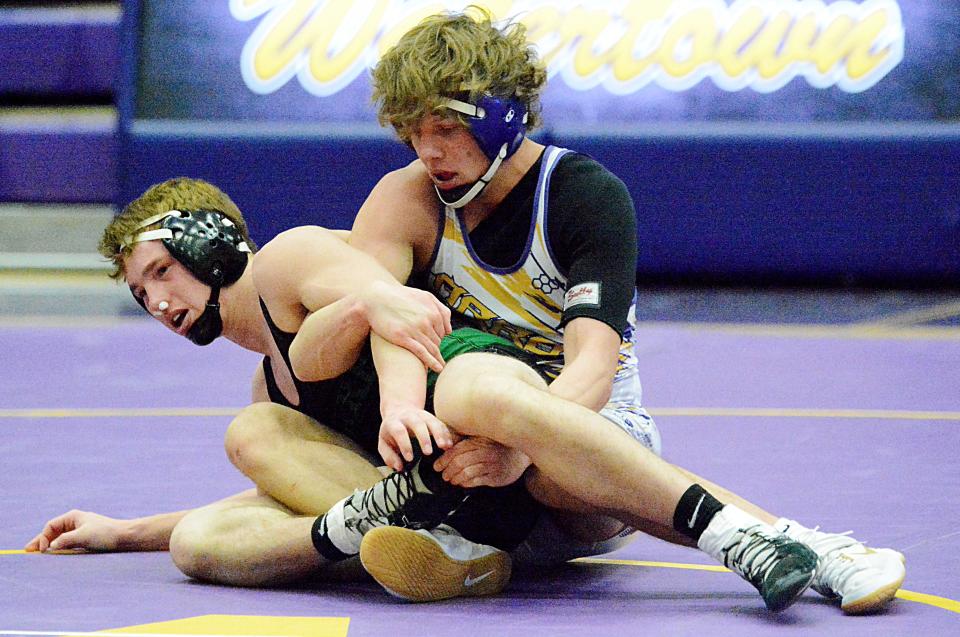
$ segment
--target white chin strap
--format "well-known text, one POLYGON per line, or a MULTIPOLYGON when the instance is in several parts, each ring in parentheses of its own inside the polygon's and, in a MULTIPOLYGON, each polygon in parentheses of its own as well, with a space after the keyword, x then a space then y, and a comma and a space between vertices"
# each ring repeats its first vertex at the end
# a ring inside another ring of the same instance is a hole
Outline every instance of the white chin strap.
POLYGON ((455 201, 452 202, 445 200, 443 191, 438 187, 434 185, 436 193, 443 204, 451 208, 456 209, 462 208, 479 195, 490 182, 502 163, 506 155, 507 145, 505 142, 499 152, 484 175, 479 178, 467 192, 455 201))

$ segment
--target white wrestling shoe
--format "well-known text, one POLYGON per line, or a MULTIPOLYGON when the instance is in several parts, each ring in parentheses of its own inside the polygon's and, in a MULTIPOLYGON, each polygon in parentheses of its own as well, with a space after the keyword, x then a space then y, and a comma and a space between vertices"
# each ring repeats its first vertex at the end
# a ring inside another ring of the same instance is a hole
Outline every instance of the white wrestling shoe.
POLYGON ((877 611, 894 598, 905 577, 905 557, 897 551, 890 549, 872 549, 847 534, 821 533, 817 528, 808 529, 795 522, 783 520, 790 525, 785 530, 779 522, 777 526, 789 536, 811 547, 819 556, 819 564, 812 588, 827 598, 841 600, 841 609, 847 614, 859 614, 877 611))
POLYGON ((372 529, 364 536, 360 548, 360 559, 366 571, 392 595, 413 602, 435 601, 456 597, 493 595, 500 592, 509 582, 512 564, 509 554, 493 547, 468 541, 454 529, 446 525, 440 525, 430 530, 414 530, 393 526, 385 526, 372 529))

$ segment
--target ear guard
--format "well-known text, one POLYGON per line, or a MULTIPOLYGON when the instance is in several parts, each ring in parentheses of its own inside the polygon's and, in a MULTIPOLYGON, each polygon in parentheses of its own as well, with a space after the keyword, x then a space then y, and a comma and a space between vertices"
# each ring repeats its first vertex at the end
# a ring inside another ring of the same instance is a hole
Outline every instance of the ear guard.
MULTIPOLYGON (((186 211, 172 210, 147 218, 137 228, 142 229, 160 222, 161 227, 125 237, 123 243, 124 247, 143 241, 160 240, 173 257, 191 272, 198 280, 211 287, 211 294, 204 311, 194 322, 186 337, 198 345, 207 345, 221 334, 223 325, 219 310, 219 292, 222 287, 227 287, 238 281, 247 265, 250 249, 236 225, 225 214, 215 211, 186 211)), ((142 300, 136 300, 143 306, 142 300)))
POLYGON ((501 98, 484 95, 474 104, 454 99, 446 99, 442 105, 468 116, 471 133, 484 153, 491 161, 502 155, 501 160, 510 157, 519 147, 525 135, 528 115, 525 105, 515 97, 501 98))
POLYGON ((483 191, 498 170, 503 161, 515 153, 522 143, 525 135, 528 115, 525 105, 515 97, 501 98, 485 95, 474 104, 451 98, 446 99, 440 104, 447 108, 467 115, 471 133, 481 150, 492 161, 485 174, 472 184, 463 186, 446 193, 435 186, 435 191, 443 204, 456 209, 465 206, 483 191), (447 201, 445 195, 454 197, 454 201, 447 201))

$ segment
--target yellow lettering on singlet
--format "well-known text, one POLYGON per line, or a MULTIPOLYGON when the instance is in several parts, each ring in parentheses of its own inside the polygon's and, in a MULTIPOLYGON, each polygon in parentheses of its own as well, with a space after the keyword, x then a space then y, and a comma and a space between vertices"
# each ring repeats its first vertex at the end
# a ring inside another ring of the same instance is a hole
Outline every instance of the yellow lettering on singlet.
MULTIPOLYGON (((433 277, 431 286, 434 292, 452 311, 477 321, 483 331, 505 338, 529 353, 555 358, 562 356, 563 350, 562 344, 554 341, 531 330, 517 326, 505 320, 456 282, 449 274, 441 273, 433 277)), ((511 310, 537 322, 540 321, 518 304, 511 306, 511 310)))

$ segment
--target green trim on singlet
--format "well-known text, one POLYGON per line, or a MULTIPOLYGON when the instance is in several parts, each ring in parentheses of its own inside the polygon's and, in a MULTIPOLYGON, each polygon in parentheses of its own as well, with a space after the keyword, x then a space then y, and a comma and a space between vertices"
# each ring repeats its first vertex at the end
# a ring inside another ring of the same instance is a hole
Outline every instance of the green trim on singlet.
MULTIPOLYGON (((467 353, 497 350, 504 353, 515 353, 523 356, 523 352, 511 342, 505 339, 473 328, 458 328, 443 338, 440 344, 440 352, 444 361, 448 362, 457 356, 467 353)), ((428 372, 427 383, 428 388, 433 387, 437 379, 438 374, 432 370, 428 372)))

